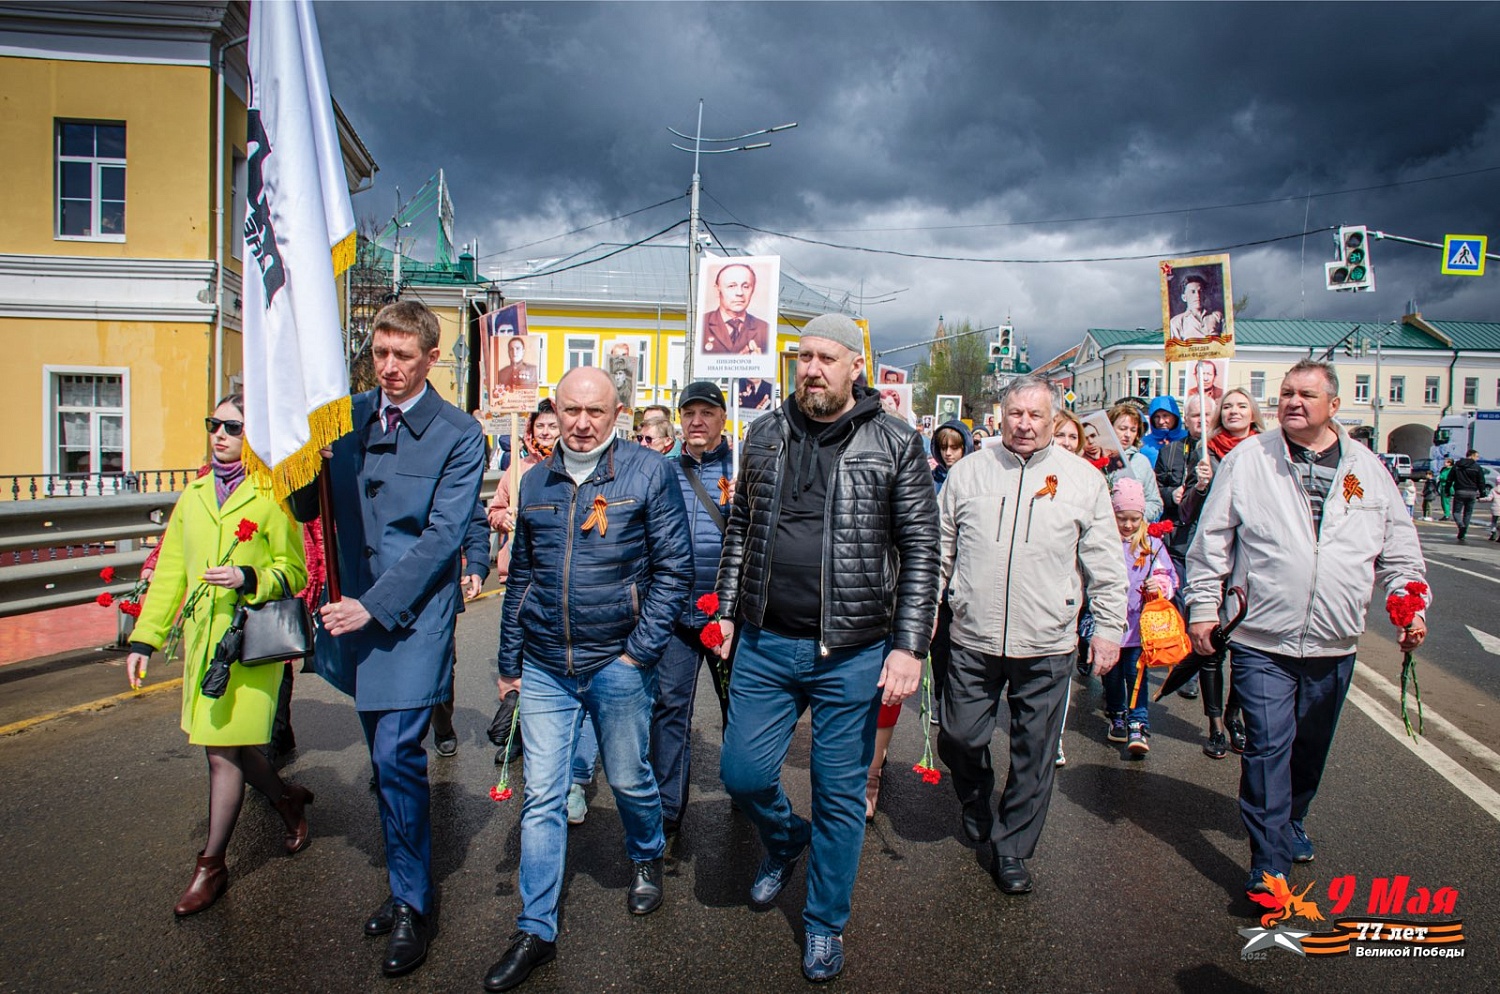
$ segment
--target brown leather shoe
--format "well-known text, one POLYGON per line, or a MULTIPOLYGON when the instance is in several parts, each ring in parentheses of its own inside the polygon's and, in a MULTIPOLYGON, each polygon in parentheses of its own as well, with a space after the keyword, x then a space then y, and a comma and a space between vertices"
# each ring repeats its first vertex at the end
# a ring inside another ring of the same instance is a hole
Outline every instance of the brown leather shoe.
POLYGON ((204 856, 200 853, 197 859, 193 877, 174 909, 176 916, 183 917, 198 913, 212 905, 227 888, 227 871, 223 856, 204 856))
POLYGON ((282 816, 286 826, 286 833, 284 839, 284 848, 289 855, 297 853, 306 847, 310 840, 310 830, 305 814, 305 807, 313 802, 314 794, 306 788, 293 784, 288 784, 282 797, 274 802, 274 806, 282 816))

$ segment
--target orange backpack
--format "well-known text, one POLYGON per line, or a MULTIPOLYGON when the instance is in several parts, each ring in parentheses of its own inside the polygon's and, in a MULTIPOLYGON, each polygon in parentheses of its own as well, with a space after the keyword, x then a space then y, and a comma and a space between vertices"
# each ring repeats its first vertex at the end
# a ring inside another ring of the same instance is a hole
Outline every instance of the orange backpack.
POLYGON ((1143 606, 1139 621, 1139 628, 1142 650, 1135 683, 1132 693, 1132 708, 1138 698, 1145 671, 1149 667, 1173 666, 1191 654, 1192 648, 1182 616, 1171 602, 1158 596, 1148 595, 1150 599, 1143 606))

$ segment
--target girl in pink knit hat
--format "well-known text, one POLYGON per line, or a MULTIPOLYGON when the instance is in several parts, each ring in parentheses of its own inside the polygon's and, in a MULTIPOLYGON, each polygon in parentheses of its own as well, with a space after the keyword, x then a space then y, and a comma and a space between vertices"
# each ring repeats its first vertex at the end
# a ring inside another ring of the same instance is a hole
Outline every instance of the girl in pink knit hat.
POLYGON ((1102 677, 1105 693, 1105 709, 1110 721, 1108 741, 1125 743, 1131 756, 1144 757, 1149 751, 1148 680, 1143 679, 1134 707, 1129 706, 1141 653, 1139 619, 1148 593, 1170 600, 1178 580, 1169 555, 1160 541, 1154 541, 1148 533, 1145 512, 1145 494, 1141 483, 1127 476, 1115 481, 1111 496, 1128 577, 1128 593, 1126 623, 1119 663, 1102 677))

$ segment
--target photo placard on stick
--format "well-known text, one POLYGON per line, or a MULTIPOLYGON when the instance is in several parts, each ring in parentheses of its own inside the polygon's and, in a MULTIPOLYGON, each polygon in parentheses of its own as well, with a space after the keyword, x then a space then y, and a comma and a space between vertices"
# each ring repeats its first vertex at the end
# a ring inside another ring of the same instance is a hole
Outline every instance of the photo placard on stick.
POLYGON ((493 425, 496 415, 514 413, 529 413, 538 403, 539 381, 539 350, 537 340, 527 334, 526 303, 518 302, 480 316, 481 367, 484 387, 480 407, 493 425))
POLYGON ((882 383, 877 386, 883 410, 887 413, 897 417, 909 425, 915 426, 917 422, 912 409, 912 398, 913 384, 882 383))
POLYGON ((901 367, 887 365, 882 363, 878 367, 877 381, 881 384, 903 384, 908 382, 908 371, 901 367))
POLYGON ((1160 286, 1166 362, 1190 362, 1200 359, 1230 359, 1234 352, 1234 324, 1229 255, 1220 254, 1162 261, 1159 265, 1160 286))
POLYGON ((1097 411, 1081 419, 1083 426, 1083 437, 1080 455, 1099 466, 1103 472, 1108 473, 1124 468, 1123 447, 1105 411, 1097 411))
POLYGON ((944 423, 951 420, 958 420, 962 418, 962 395, 937 395, 935 402, 935 423, 940 426, 944 423))
POLYGON ((775 331, 778 318, 780 260, 777 256, 728 258, 704 254, 699 264, 697 311, 698 319, 694 345, 693 368, 697 378, 749 378, 774 379, 777 370, 775 331))

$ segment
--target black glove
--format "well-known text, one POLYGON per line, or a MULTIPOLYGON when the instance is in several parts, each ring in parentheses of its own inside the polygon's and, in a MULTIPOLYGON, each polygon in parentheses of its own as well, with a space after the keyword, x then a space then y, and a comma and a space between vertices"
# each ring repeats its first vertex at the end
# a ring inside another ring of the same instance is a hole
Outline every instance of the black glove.
POLYGON ((226 691, 230 672, 230 665, 240 658, 243 635, 243 620, 242 609, 236 611, 230 626, 224 634, 216 648, 201 685, 201 690, 204 696, 214 699, 220 699, 226 691))

